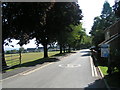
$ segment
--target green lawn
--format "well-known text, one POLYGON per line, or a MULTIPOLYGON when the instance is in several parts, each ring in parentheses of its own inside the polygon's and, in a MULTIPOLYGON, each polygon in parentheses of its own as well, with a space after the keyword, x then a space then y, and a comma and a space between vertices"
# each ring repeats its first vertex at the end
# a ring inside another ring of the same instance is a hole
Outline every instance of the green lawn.
MULTIPOLYGON (((31 61, 34 61, 38 59, 40 59, 43 58, 43 52, 22 53, 22 63, 31 62, 31 61)), ((8 66, 13 66, 13 65, 16 65, 19 64, 19 54, 8 54, 4 56, 8 56, 5 58, 6 59, 6 62, 8 66), (15 59, 15 60, 11 60, 11 59, 15 59), (9 55, 10 57, 8 57, 9 55), (17 58, 16 60, 15 58, 17 58), (12 58, 11 55, 12 55, 12 58), (8 61, 8 60, 10 60, 8 61), (14 62, 13 62, 14 61, 14 62)), ((50 57, 54 55, 59 53, 59 51, 48 52, 48 55, 50 57)))
POLYGON ((99 66, 99 67, 101 70, 104 76, 109 74, 107 72, 108 68, 109 67, 103 66, 99 66))

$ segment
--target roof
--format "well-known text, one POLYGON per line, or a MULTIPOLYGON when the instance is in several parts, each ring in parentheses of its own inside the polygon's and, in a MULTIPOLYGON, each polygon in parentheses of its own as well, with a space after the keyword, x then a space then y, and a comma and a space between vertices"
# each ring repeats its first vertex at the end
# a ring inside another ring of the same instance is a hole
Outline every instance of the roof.
POLYGON ((113 35, 108 39, 99 44, 98 46, 101 46, 103 44, 107 44, 119 37, 120 37, 120 33, 116 33, 118 34, 113 35))
POLYGON ((120 23, 120 20, 119 20, 117 21, 113 24, 104 30, 105 33, 107 30, 111 30, 109 29, 118 23, 120 23))
POLYGON ((36 50, 36 48, 27 48, 27 50, 36 50))

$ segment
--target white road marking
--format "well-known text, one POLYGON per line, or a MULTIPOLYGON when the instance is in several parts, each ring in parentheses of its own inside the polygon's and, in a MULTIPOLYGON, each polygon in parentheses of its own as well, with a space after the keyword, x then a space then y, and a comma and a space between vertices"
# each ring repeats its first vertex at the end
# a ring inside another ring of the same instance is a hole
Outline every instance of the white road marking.
POLYGON ((94 77, 94 73, 93 66, 92 58, 90 56, 90 62, 92 73, 92 77, 94 77))
POLYGON ((69 68, 80 67, 82 65, 78 64, 67 64, 65 65, 59 65, 59 67, 69 68))
POLYGON ((96 67, 94 65, 94 69, 95 77, 98 77, 97 70, 96 72, 96 67))
POLYGON ((15 74, 17 75, 11 76, 10 77, 0 80, 1 82, 8 79, 18 76, 20 74, 15 74))
POLYGON ((90 61, 92 72, 92 77, 98 77, 98 72, 97 74, 96 68, 93 63, 93 60, 90 55, 90 61))
MULTIPOLYGON (((19 75, 27 75, 40 69, 51 64, 52 64, 54 63, 50 63, 46 65, 45 65, 33 70, 26 73, 25 74, 26 70, 25 72, 19 73, 13 76, 11 76, 7 78, 0 80, 0 82, 1 82, 8 79, 15 77, 19 75)), ((29 70, 30 70, 30 69, 29 68, 29 70)))
POLYGON ((26 73, 20 75, 27 75, 36 71, 38 71, 38 70, 51 64, 52 64, 54 63, 50 63, 48 64, 43 66, 35 69, 26 73))
POLYGON ((104 76, 100 68, 98 67, 99 70, 102 78, 104 77, 104 76))

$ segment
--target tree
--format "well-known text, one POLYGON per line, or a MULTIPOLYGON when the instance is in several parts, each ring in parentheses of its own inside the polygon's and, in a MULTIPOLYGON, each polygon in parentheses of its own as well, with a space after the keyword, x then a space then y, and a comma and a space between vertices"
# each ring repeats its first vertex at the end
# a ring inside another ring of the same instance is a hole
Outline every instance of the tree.
POLYGON ((5 66, 6 66, 6 64, 4 56, 4 49, 3 44, 7 45, 9 44, 5 42, 6 38, 10 43, 11 39, 16 39, 21 41, 18 43, 21 47, 24 44, 26 44, 30 41, 28 40, 33 38, 32 34, 33 35, 35 29, 39 26, 41 29, 44 19, 44 15, 45 17, 44 11, 48 9, 51 4, 52 3, 15 3, 11 2, 13 3, 4 2, 6 3, 2 3, 2 30, 3 28, 2 37, 2 65, 5 66))
POLYGON ((58 43, 60 47, 60 53, 62 53, 62 48, 66 46, 64 44, 65 42, 66 37, 65 39, 66 36, 66 33, 68 33, 72 31, 73 30, 68 27, 71 25, 77 25, 79 24, 81 19, 82 19, 82 12, 79 8, 78 4, 74 2, 69 2, 64 3, 56 3, 54 6, 53 12, 54 16, 53 21, 55 22, 51 23, 54 25, 54 29, 56 30, 56 38, 58 43))
POLYGON ((109 3, 106 1, 103 6, 103 9, 100 16, 94 18, 94 22, 90 32, 91 36, 92 34, 93 39, 94 40, 92 40, 94 45, 96 46, 101 43, 101 42, 105 40, 104 34, 104 30, 114 23, 116 20, 115 14, 112 10, 112 8, 111 8, 109 3))
POLYGON ((83 38, 86 34, 85 35, 85 31, 83 27, 82 29, 82 24, 80 24, 76 26, 72 25, 71 26, 72 32, 69 32, 67 37, 66 40, 67 45, 69 48, 69 53, 71 48, 77 49, 80 49, 80 45, 83 38))
POLYGON ((87 35, 84 35, 84 36, 81 42, 80 47, 81 48, 90 48, 92 45, 92 37, 87 35))
POLYGON ((116 0, 115 5, 113 7, 114 12, 115 10, 115 15, 119 17, 120 17, 120 1, 118 0, 116 0))
MULTIPOLYGON (((68 27, 71 23, 75 24, 79 23, 79 21, 81 18, 81 13, 76 3, 67 2, 66 4, 66 2, 60 3, 61 2, 58 2, 54 3, 52 7, 48 10, 45 13, 44 26, 40 29, 42 30, 38 30, 35 32, 38 32, 34 34, 37 42, 39 44, 41 43, 44 47, 44 57, 48 57, 47 52, 47 45, 53 42, 59 41, 58 42, 60 45, 60 48, 62 48, 61 46, 63 46, 64 40, 65 33, 64 33, 66 29, 66 27, 68 27)), ((61 49, 60 50, 62 53, 61 49)))

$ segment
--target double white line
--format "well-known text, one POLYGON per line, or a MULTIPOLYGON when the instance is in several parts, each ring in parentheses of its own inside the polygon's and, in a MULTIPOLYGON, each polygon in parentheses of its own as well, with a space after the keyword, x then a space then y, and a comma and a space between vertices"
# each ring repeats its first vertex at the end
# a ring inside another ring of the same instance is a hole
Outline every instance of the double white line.
POLYGON ((92 77, 98 77, 97 71, 96 68, 93 63, 93 60, 90 55, 90 61, 92 73, 92 77))

